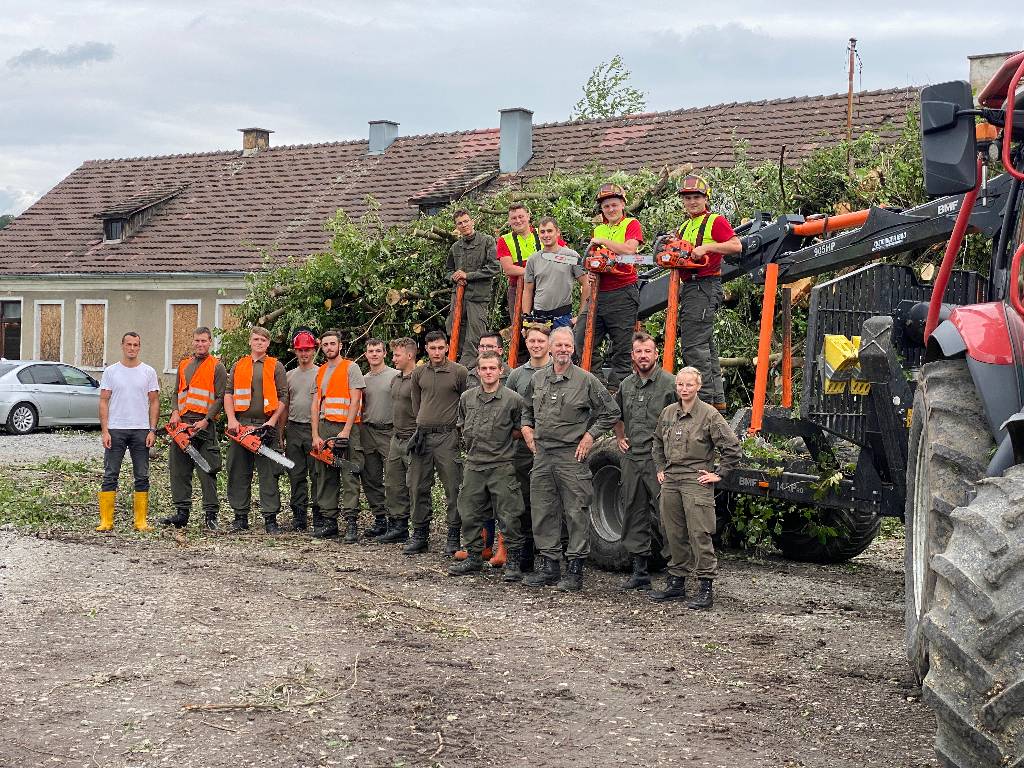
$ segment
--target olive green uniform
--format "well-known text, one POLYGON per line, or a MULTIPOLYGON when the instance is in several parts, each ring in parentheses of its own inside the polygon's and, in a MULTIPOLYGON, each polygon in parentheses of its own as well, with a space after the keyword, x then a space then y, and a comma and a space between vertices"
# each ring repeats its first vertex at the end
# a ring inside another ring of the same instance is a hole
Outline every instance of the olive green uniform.
MULTIPOLYGON (((260 506, 264 518, 278 515, 281 506, 278 476, 285 470, 282 466, 265 456, 253 453, 232 440, 228 445, 226 461, 228 476, 227 496, 236 518, 247 517, 251 506, 253 472, 258 473, 260 506)), ((269 417, 263 410, 263 397, 262 376, 264 360, 253 361, 250 408, 243 412, 236 412, 235 416, 242 427, 259 426, 265 423, 269 417)), ((287 401, 287 379, 283 364, 277 360, 274 374, 274 381, 279 400, 287 401)), ((232 367, 226 390, 234 394, 237 364, 232 367)))
POLYGON ((645 557, 651 556, 652 520, 658 521, 660 488, 652 455, 653 437, 662 410, 676 400, 675 376, 657 366, 645 379, 635 372, 623 380, 615 397, 629 446, 621 463, 620 498, 623 515, 622 526, 622 544, 630 555, 645 557))
MULTIPOLYGON (((458 507, 463 530, 478 531, 494 513, 500 523, 508 549, 519 552, 523 545, 522 523, 523 500, 514 464, 515 440, 513 433, 521 428, 523 400, 516 392, 499 385, 497 392, 487 393, 480 387, 471 388, 461 396, 457 422, 466 451, 463 479, 458 500, 458 507)), ((480 556, 483 550, 483 539, 478 536, 469 536, 466 548, 470 556, 480 556)))
MULTIPOLYGON (((446 264, 447 275, 461 269, 467 276, 463 297, 462 320, 460 329, 458 361, 467 368, 476 361, 478 340, 486 330, 488 314, 494 279, 500 271, 500 264, 496 257, 496 242, 492 236, 476 231, 470 239, 460 237, 451 247, 446 264)), ((455 291, 454 290, 446 324, 447 334, 451 335, 454 318, 455 291)))
MULTIPOLYGON (((477 367, 475 366, 469 368, 467 378, 467 390, 474 387, 479 387, 481 384, 477 371, 477 367)), ((499 383, 504 386, 507 386, 507 381, 513 370, 503 361, 501 361, 501 369, 499 377, 499 383)))
MULTIPOLYGON (((208 421, 206 428, 195 433, 191 439, 192 446, 205 458, 213 470, 214 474, 209 474, 196 468, 191 458, 175 445, 171 445, 168 456, 170 491, 175 510, 187 516, 191 513, 193 469, 198 475, 204 512, 207 518, 215 518, 219 510, 219 502, 215 473, 222 467, 222 460, 214 418, 223 410, 223 397, 227 381, 227 373, 223 364, 218 361, 214 373, 214 385, 213 400, 206 414, 208 421)), ((199 364, 206 359, 193 356, 184 371, 186 384, 190 382, 199 364)), ((191 412, 181 414, 181 421, 192 424, 204 419, 203 415, 191 412)))
POLYGON ((661 413, 653 440, 652 456, 658 471, 665 473, 660 502, 661 516, 671 557, 668 569, 670 575, 678 577, 694 576, 712 580, 718 570, 712 540, 716 525, 714 484, 700 485, 697 474, 702 470, 718 473, 724 480, 739 463, 742 454, 737 436, 716 408, 697 399, 688 413, 677 402, 665 408, 661 413), (713 465, 713 455, 717 448, 721 458, 717 470, 713 465))
POLYGON ((460 397, 465 390, 468 372, 464 366, 447 360, 436 366, 429 363, 416 367, 411 378, 411 393, 417 428, 424 436, 423 453, 411 456, 408 479, 412 495, 412 522, 415 527, 429 524, 432 508, 430 496, 436 470, 445 489, 446 501, 446 520, 449 528, 459 527, 458 494, 462 481, 463 467, 456 424, 460 397))
POLYGON ((385 365, 380 372, 367 371, 363 376, 365 383, 360 441, 363 459, 363 470, 360 477, 363 492, 374 517, 382 517, 388 515, 385 485, 385 467, 388 458, 393 430, 393 408, 390 391, 393 379, 400 374, 397 370, 385 365))
MULTIPOLYGON (((340 508, 345 520, 352 520, 358 518, 360 482, 359 478, 363 465, 363 458, 361 442, 361 427, 359 423, 353 423, 350 431, 346 458, 349 463, 339 467, 329 466, 321 461, 317 471, 316 496, 322 518, 337 520, 340 508)), ((319 438, 325 440, 340 435, 346 424, 324 418, 324 406, 322 401, 317 431, 319 438)), ((364 378, 357 364, 348 360, 348 383, 351 396, 358 390, 364 389, 364 378)), ((329 371, 324 374, 323 389, 327 390, 329 371)), ((337 365, 341 365, 344 360, 339 357, 337 365)), ((313 396, 317 386, 314 380, 313 396)))
MULTIPOLYGON (((315 379, 318 368, 314 365, 308 371, 297 368, 287 372, 288 394, 288 417, 285 433, 285 455, 294 462, 294 467, 288 471, 290 487, 290 506, 294 520, 301 521, 306 518, 312 488, 315 492, 317 466, 319 462, 310 454, 312 447, 311 415, 312 391, 315 387, 315 379)), ((319 510, 314 497, 314 513, 319 510)))
POLYGON ((586 461, 578 462, 575 457, 577 447, 585 432, 597 438, 612 428, 618 419, 619 412, 614 400, 597 378, 572 363, 564 373, 556 373, 553 366, 536 371, 528 387, 523 410, 523 426, 534 428, 537 451, 531 478, 533 533, 538 551, 552 561, 561 557, 560 535, 563 519, 567 526, 569 538, 566 556, 570 559, 585 559, 589 553, 589 509, 592 499, 592 476, 586 461))
MULTIPOLYGON (((516 469, 516 475, 521 488, 524 504, 523 521, 522 525, 524 540, 531 543, 533 539, 532 529, 531 488, 531 475, 534 463, 534 456, 521 438, 515 442, 515 453, 513 461, 516 469)), ((530 383, 535 372, 546 367, 550 367, 550 363, 540 368, 533 368, 529 360, 513 370, 510 374, 506 384, 508 388, 518 393, 525 401, 530 383)))
MULTIPOLYGON (((388 515, 400 523, 408 521, 411 513, 411 500, 408 474, 412 458, 407 451, 408 443, 416 428, 416 414, 412 398, 412 373, 404 374, 400 373, 391 380, 390 388, 393 410, 393 433, 391 437, 385 467, 385 492, 388 515)), ((427 520, 432 516, 432 507, 428 507, 427 520)))

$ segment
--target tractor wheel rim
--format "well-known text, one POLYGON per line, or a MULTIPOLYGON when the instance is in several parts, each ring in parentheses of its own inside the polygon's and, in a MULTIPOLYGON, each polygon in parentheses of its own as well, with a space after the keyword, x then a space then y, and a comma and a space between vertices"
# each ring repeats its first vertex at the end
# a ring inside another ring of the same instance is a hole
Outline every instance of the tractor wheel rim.
POLYGON ((13 415, 12 420, 13 425, 17 431, 24 432, 31 429, 33 420, 32 411, 28 408, 23 406, 16 409, 13 415))
POLYGON ((613 465, 605 465, 596 471, 593 476, 593 501, 590 512, 593 528, 602 539, 609 542, 616 542, 622 539, 622 515, 619 498, 620 469, 613 465))

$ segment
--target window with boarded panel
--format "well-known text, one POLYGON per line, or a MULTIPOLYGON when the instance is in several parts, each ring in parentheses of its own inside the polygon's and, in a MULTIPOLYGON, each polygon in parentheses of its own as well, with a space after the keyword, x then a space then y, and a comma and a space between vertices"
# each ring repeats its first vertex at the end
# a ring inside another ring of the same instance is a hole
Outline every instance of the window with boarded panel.
POLYGON ((63 304, 38 304, 39 332, 39 359, 49 361, 60 361, 62 357, 62 328, 63 304))
POLYGON ((85 367, 96 368, 103 368, 105 364, 106 304, 81 304, 80 311, 79 334, 80 338, 80 364, 85 367))
POLYGON ((168 362, 168 368, 174 369, 182 359, 193 352, 192 342, 195 329, 199 324, 199 309, 198 304, 172 304, 170 313, 171 335, 171 358, 168 362))
POLYGON ((233 330, 240 325, 240 316, 238 312, 239 306, 234 304, 219 304, 218 328, 225 332, 233 330))

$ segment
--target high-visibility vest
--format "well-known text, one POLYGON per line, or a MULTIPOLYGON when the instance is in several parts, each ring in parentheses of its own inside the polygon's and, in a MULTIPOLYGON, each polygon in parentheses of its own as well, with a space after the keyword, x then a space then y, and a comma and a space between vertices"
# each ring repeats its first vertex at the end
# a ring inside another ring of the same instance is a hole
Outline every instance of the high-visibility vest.
MULTIPOLYGON (((247 411, 251 405, 254 361, 250 355, 246 355, 238 361, 235 370, 233 396, 235 414, 247 411)), ((265 356, 263 360, 262 380, 263 402, 263 410, 266 415, 274 413, 278 409, 279 401, 275 383, 276 358, 265 356)))
POLYGON ((209 354, 196 368, 190 381, 186 383, 185 372, 187 367, 194 358, 188 357, 179 362, 178 370, 178 393, 177 408, 180 414, 191 412, 206 415, 214 401, 215 377, 215 371, 219 360, 215 357, 209 354))
POLYGON ((714 224, 719 215, 714 213, 706 212, 704 214, 691 218, 680 228, 680 238, 697 246, 702 245, 711 238, 711 233, 714 224))
MULTIPOLYGON (((334 369, 327 382, 326 391, 323 382, 328 367, 326 363, 320 366, 316 377, 317 395, 319 399, 322 417, 328 421, 337 422, 347 422, 352 404, 352 395, 349 385, 349 368, 353 363, 349 360, 343 358, 334 369)), ((353 423, 361 423, 360 414, 356 412, 353 423)))
POLYGON ((636 221, 636 219, 628 217, 624 217, 618 224, 614 225, 606 223, 602 223, 594 227, 593 237, 596 238, 608 239, 614 242, 624 243, 626 239, 625 235, 627 229, 631 222, 636 221))
POLYGON ((530 255, 541 250, 542 246, 538 233, 533 229, 526 235, 522 236, 512 232, 504 234, 501 238, 505 243, 517 266, 522 266, 526 261, 530 255))

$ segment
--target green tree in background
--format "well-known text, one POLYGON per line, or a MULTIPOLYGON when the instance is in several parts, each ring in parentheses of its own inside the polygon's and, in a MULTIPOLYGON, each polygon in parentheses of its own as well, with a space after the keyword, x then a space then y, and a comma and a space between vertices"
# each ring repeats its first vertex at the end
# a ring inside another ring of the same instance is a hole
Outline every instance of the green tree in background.
POLYGON ((642 112, 646 107, 646 94, 628 84, 631 74, 626 68, 620 55, 616 55, 608 62, 603 62, 595 67, 583 88, 583 97, 575 104, 571 116, 571 120, 614 117, 642 112))
POLYGON ((4 228, 15 219, 15 215, 5 214, 0 216, 0 229, 4 228))

